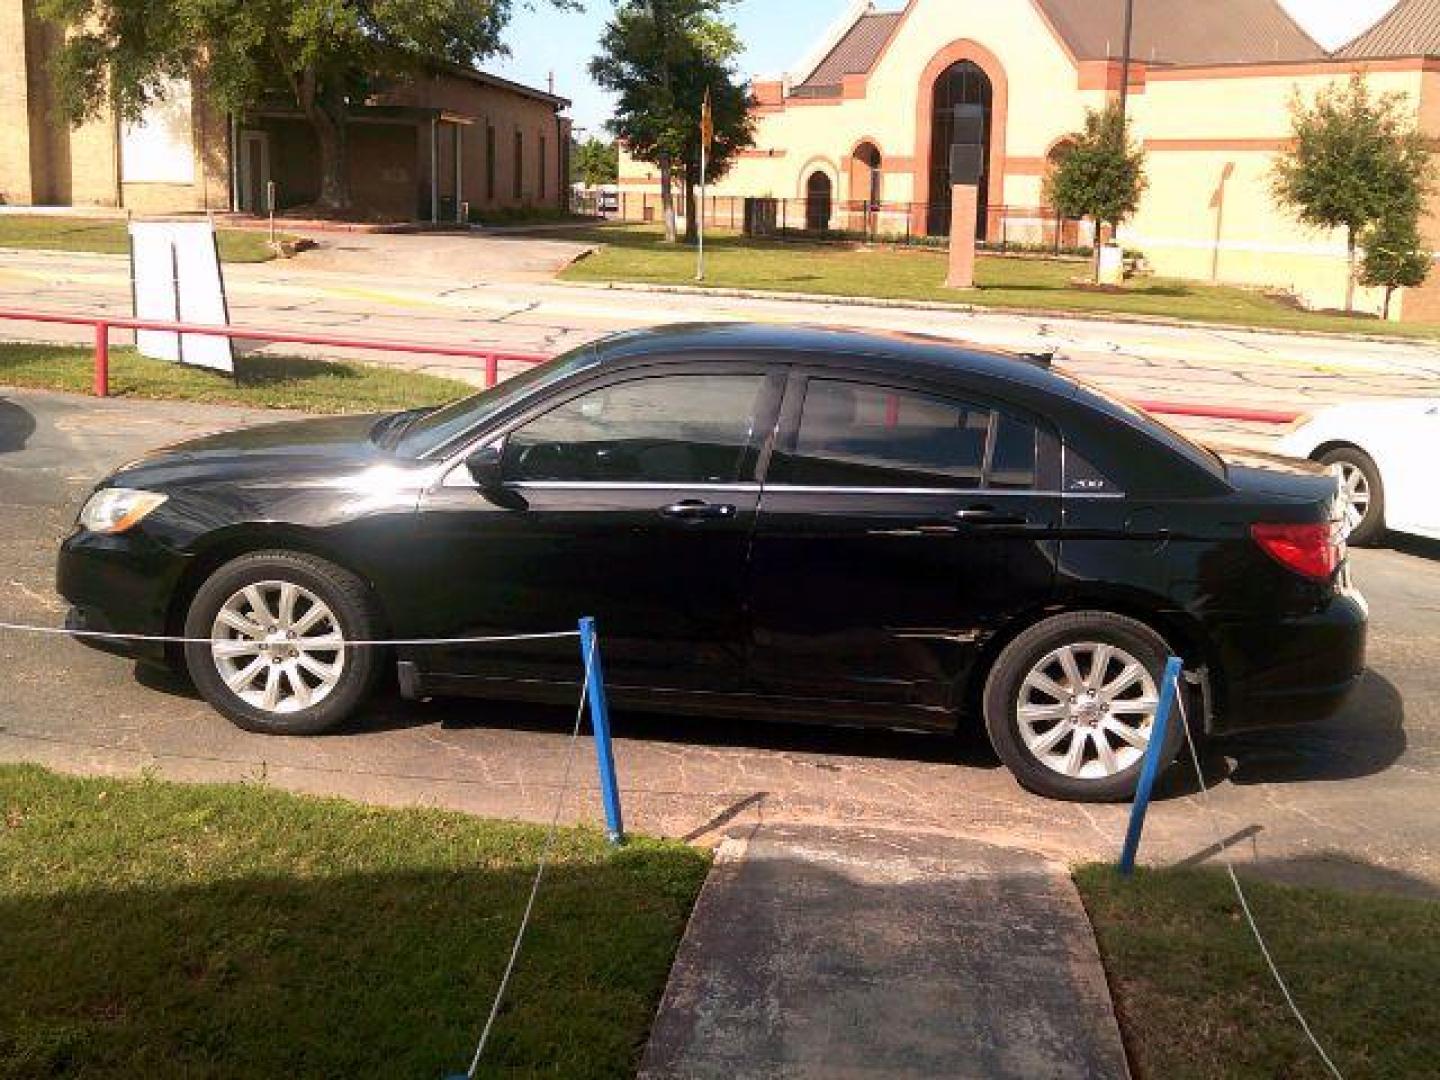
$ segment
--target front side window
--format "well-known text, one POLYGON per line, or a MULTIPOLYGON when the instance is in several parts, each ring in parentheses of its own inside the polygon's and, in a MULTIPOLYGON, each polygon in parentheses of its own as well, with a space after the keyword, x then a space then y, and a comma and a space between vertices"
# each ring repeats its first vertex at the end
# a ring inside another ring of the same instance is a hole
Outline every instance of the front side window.
POLYGON ((511 433, 505 447, 505 479, 515 482, 643 483, 730 483, 739 479, 755 435, 756 417, 766 382, 764 375, 675 375, 614 384, 584 393, 511 433))
POLYGON ((1036 432, 1032 426, 983 406, 968 404, 911 391, 829 379, 812 379, 808 382, 793 453, 778 454, 769 474, 772 482, 805 486, 994 488, 1027 489, 1035 486, 1036 432))

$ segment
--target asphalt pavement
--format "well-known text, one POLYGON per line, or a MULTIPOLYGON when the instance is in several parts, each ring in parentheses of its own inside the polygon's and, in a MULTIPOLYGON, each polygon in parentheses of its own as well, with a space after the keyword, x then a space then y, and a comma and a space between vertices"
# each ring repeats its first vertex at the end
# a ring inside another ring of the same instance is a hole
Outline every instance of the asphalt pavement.
MULTIPOLYGON (((403 702, 390 692, 341 734, 309 739, 267 738, 239 731, 213 712, 182 682, 160 679, 70 641, 0 632, 0 760, 33 760, 62 769, 127 774, 148 770, 180 780, 251 781, 384 803, 440 805, 488 815, 547 821, 559 788, 572 711, 478 701, 403 702)), ((1205 761, 1219 835, 1237 859, 1281 877, 1440 896, 1440 548, 1409 543, 1397 549, 1355 552, 1355 576, 1372 605, 1371 671, 1344 712, 1325 723, 1215 742, 1205 761)), ((865 826, 972 839, 1025 849, 1055 860, 1115 858, 1128 810, 1050 802, 1021 791, 976 731, 953 737, 623 713, 616 718, 617 756, 628 824, 636 830, 705 842, 758 823, 865 826)), ((194 404, 107 401, 38 392, 4 391, 0 400, 0 620, 60 625, 65 607, 53 590, 54 555, 90 485, 109 469, 158 444, 275 415, 194 404)), ((1213 859, 1216 839, 1195 784, 1176 769, 1152 811, 1143 856, 1163 864, 1213 859)), ((600 820, 598 793, 589 769, 563 810, 566 820, 600 820)))

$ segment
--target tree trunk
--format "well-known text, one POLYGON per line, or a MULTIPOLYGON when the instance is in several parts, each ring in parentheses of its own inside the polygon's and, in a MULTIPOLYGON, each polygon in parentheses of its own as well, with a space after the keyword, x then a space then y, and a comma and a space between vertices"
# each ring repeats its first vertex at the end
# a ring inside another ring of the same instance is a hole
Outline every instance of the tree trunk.
POLYGON ((1357 242, 1356 234, 1354 228, 1347 228, 1347 274, 1345 308, 1346 314, 1352 314, 1354 310, 1357 242))
POLYGON ((307 73, 299 88, 299 103, 315 134, 320 166, 320 192, 316 204, 322 210, 343 213, 353 209, 348 170, 348 145, 345 104, 343 98, 316 84, 314 76, 307 73))
POLYGON ((668 153, 661 153, 658 161, 660 176, 661 195, 665 232, 665 243, 677 243, 678 233, 674 197, 673 161, 668 153))
POLYGON ((692 245, 698 243, 698 213, 696 197, 696 186, 692 170, 687 167, 684 174, 684 194, 686 213, 685 242, 692 245))
POLYGON ((1103 244, 1103 223, 1096 217, 1095 224, 1093 242, 1092 275, 1093 284, 1099 285, 1101 278, 1101 260, 1103 244))
POLYGON ((1392 299, 1397 287, 1392 285, 1386 287, 1384 295, 1382 317, 1383 321, 1389 321, 1392 299))

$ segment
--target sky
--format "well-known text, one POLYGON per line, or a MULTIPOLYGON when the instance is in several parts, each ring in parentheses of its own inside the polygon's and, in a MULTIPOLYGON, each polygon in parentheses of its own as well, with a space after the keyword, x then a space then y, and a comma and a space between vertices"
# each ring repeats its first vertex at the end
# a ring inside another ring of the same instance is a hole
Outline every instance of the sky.
MULTIPOLYGON (((588 77, 587 69, 614 0, 583 0, 584 12, 558 12, 544 0, 531 0, 531 8, 519 2, 505 38, 512 56, 493 60, 485 65, 486 70, 544 90, 553 72, 555 92, 574 101, 571 111, 581 138, 601 134, 612 109, 610 100, 588 77)), ((738 0, 731 15, 747 48, 738 65, 742 75, 778 75, 798 63, 849 6, 852 0, 738 0)), ((1392 6, 1396 0, 1281 0, 1282 4, 1323 44, 1331 47, 1348 41, 1392 6)), ((883 10, 904 6, 900 0, 882 0, 876 5, 883 10)), ((981 4, 984 0, 953 0, 981 4)))

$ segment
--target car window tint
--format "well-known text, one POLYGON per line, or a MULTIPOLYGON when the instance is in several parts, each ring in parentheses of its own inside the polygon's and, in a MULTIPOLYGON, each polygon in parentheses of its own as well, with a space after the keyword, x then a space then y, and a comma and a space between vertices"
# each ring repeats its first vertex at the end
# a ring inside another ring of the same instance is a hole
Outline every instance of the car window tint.
POLYGON ((996 411, 994 437, 989 466, 985 478, 987 487, 1002 489, 1032 489, 1036 484, 1037 432, 1034 427, 1006 414, 996 411))
POLYGON ((774 482, 818 486, 910 486, 981 487, 988 462, 994 487, 1027 488, 1035 484, 1035 429, 984 407, 937 398, 916 392, 828 379, 813 379, 808 382, 794 453, 778 455, 770 474, 774 482))
POLYGON ((650 378, 611 385, 580 395, 512 433, 506 443, 505 474, 510 481, 720 483, 736 481, 754 434, 755 414, 766 382, 763 375, 689 375, 650 378))

